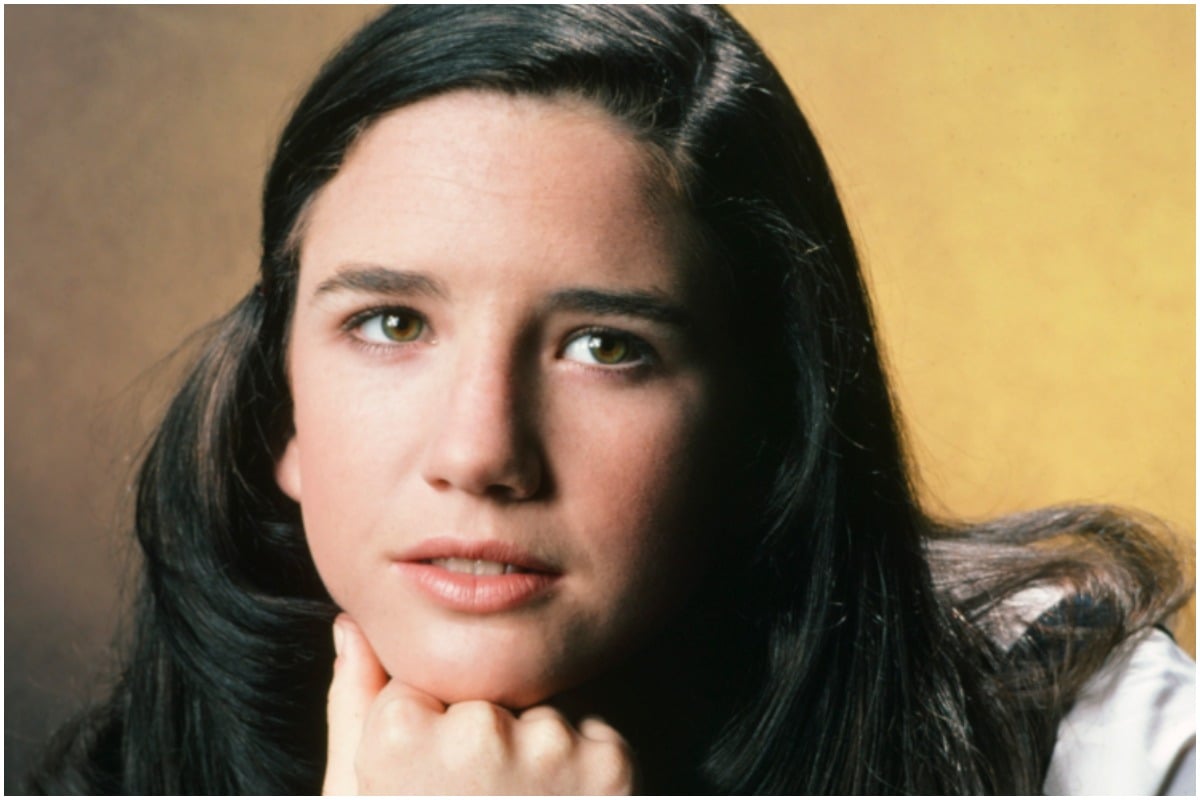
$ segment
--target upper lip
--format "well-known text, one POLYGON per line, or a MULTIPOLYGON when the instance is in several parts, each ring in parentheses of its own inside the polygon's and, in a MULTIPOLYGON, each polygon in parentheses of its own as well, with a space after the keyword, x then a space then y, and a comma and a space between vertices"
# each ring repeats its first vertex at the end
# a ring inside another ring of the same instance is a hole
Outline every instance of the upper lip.
POLYGON ((471 540, 452 537, 435 537, 423 541, 392 556, 392 561, 407 562, 419 562, 445 558, 468 559, 510 564, 523 570, 548 573, 558 573, 558 568, 534 556, 515 544, 497 540, 471 540))

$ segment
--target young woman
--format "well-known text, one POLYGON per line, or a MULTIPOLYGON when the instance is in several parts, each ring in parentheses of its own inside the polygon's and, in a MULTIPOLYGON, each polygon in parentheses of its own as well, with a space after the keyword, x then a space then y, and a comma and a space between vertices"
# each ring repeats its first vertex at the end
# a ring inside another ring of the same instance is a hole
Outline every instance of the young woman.
MULTIPOLYGON (((35 783, 40 790, 148 793, 605 793, 973 793, 1081 789, 1104 761, 1080 737, 1080 725, 1113 712, 1132 673, 1179 701, 1189 678, 1163 635, 1151 630, 1187 593, 1172 556, 1136 518, 1104 508, 1054 509, 966 529, 929 520, 914 501, 853 245, 821 153, 783 82, 749 36, 717 7, 399 7, 370 24, 324 67, 284 130, 264 188, 261 280, 224 319, 164 419, 140 475, 136 528, 145 561, 128 666, 110 701, 63 735, 35 783)), ((1187 731, 1132 750, 1135 774, 1159 790, 1186 773, 1187 731)))

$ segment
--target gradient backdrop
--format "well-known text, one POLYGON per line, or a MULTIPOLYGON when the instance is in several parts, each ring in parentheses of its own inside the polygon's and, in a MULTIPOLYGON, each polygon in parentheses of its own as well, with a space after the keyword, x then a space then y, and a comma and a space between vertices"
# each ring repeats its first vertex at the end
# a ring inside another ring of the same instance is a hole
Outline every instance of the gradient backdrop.
MULTIPOLYGON (((1195 510, 1195 13, 1192 7, 746 7, 734 8, 782 68, 824 145, 864 257, 925 497, 935 510, 975 518, 1070 500, 1124 503, 1156 512, 1193 540, 1195 510)), ((130 481, 139 448, 179 372, 167 356, 193 331, 231 305, 255 280, 257 190, 276 135, 295 99, 324 56, 373 10, 353 7, 10 7, 5 8, 5 498, 5 746, 7 787, 38 741, 85 697, 101 693, 124 595, 130 481)), ((1194 651, 1194 611, 1178 622, 1179 638, 1194 651)))

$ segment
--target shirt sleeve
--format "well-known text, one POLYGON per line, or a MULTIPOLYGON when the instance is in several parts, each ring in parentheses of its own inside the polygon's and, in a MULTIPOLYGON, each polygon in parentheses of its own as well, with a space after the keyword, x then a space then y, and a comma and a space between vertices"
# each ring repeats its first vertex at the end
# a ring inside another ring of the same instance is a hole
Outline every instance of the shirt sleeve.
POLYGON ((1162 631, 1154 629, 1138 634, 1130 646, 1119 649, 1106 665, 1085 683, 1074 706, 1062 721, 1044 786, 1045 794, 1130 794, 1134 795, 1195 794, 1196 772, 1196 728, 1195 663, 1162 631))

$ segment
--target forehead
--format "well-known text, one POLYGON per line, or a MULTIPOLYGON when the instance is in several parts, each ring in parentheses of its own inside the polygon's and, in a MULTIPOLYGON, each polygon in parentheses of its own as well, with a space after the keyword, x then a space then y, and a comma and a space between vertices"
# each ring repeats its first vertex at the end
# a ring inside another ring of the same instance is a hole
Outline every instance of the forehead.
POLYGON ((447 259, 482 258, 491 262, 506 255, 519 260, 603 266, 611 279, 646 278, 647 261, 666 262, 656 280, 677 282, 683 276, 688 234, 687 215, 662 177, 661 161, 620 122, 591 102, 569 96, 536 97, 487 91, 456 91, 421 101, 387 114, 369 128, 349 151, 339 172, 318 194, 307 214, 300 241, 301 264, 308 268, 339 258, 388 263, 399 255, 437 263, 447 259))

